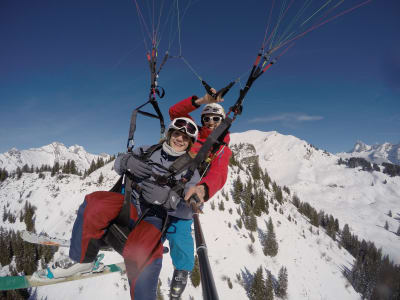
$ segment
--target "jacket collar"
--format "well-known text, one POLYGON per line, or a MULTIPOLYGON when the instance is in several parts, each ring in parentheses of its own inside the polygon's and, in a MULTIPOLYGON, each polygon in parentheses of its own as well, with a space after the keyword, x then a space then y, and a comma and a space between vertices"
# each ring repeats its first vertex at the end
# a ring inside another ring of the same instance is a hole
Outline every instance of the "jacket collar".
MULTIPOLYGON (((207 137, 211 134, 212 130, 204 126, 201 126, 199 131, 199 135, 198 139, 203 140, 207 139, 207 137)), ((229 133, 225 136, 224 141, 227 145, 228 145, 230 141, 230 137, 229 133)))

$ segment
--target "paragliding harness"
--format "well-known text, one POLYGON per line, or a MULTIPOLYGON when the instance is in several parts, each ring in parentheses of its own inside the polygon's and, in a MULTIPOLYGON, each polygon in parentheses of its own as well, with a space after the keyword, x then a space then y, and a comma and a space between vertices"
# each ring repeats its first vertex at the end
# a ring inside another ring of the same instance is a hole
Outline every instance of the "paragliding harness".
MULTIPOLYGON (((156 70, 157 60, 157 56, 156 49, 153 47, 152 51, 146 55, 149 63, 151 78, 151 83, 148 101, 134 109, 131 115, 129 132, 127 144, 127 153, 131 153, 134 146, 134 134, 136 130, 136 121, 138 113, 145 116, 158 119, 160 123, 160 127, 161 141, 164 137, 165 127, 164 119, 157 102, 156 95, 160 98, 164 97, 165 93, 164 89, 158 86, 157 79, 160 72, 169 57, 168 52, 166 53, 158 70, 156 70), (156 113, 155 114, 140 110, 146 105, 150 103, 156 113)), ((132 176, 128 171, 123 176, 121 176, 110 192, 124 193, 124 202, 121 210, 118 216, 110 225, 104 238, 104 240, 122 255, 123 249, 128 236, 131 231, 130 226, 130 200, 132 188, 139 189, 132 176)), ((143 218, 147 215, 158 215, 163 221, 162 234, 164 234, 168 220, 168 216, 165 210, 159 206, 144 203, 142 204, 146 207, 135 223, 135 226, 140 223, 143 218)), ((160 145, 154 145, 139 157, 146 162, 151 155, 160 145)))

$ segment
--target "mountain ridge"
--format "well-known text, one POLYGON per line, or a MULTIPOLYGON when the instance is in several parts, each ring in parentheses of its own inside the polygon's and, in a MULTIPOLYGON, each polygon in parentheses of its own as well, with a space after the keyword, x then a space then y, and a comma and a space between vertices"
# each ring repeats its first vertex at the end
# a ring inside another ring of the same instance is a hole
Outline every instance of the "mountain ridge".
POLYGON ((372 163, 376 163, 381 164, 385 162, 395 164, 400 166, 400 144, 394 144, 387 142, 382 144, 368 145, 361 141, 357 141, 354 146, 353 149, 347 152, 340 152, 335 154, 343 159, 347 159, 353 157, 360 157, 365 159, 372 163))
POLYGON ((87 152, 84 147, 76 144, 69 147, 65 146, 63 143, 57 142, 53 142, 38 148, 32 148, 25 150, 18 150, 17 148, 13 148, 6 152, 0 154, 0 169, 2 168, 10 172, 15 171, 18 167, 22 168, 26 163, 30 168, 33 164, 34 167, 39 167, 42 165, 48 165, 51 167, 57 162, 61 165, 65 164, 69 160, 74 160, 78 170, 83 171, 89 168, 92 161, 96 161, 100 158, 106 160, 110 158, 110 155, 105 153, 97 154, 92 154, 87 152))

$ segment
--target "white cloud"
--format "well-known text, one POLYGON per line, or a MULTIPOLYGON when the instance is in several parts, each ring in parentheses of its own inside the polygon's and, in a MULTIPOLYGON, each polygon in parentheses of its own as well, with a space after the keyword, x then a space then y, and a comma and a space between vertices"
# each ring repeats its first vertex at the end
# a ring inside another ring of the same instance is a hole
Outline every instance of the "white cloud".
POLYGON ((312 115, 303 114, 299 113, 284 113, 282 114, 269 116, 250 119, 249 122, 254 123, 266 123, 279 121, 284 122, 299 122, 318 121, 323 119, 323 117, 322 116, 312 115))

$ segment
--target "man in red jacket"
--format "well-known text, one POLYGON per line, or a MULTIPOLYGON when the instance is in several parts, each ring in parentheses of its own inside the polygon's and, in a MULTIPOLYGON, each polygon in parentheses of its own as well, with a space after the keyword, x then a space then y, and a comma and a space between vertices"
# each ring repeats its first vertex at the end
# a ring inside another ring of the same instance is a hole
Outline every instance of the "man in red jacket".
MULTIPOLYGON (((211 153, 207 160, 200 167, 200 171, 201 180, 197 185, 190 188, 185 195, 185 200, 188 201, 193 194, 197 194, 201 202, 199 206, 210 198, 224 186, 227 178, 229 161, 232 153, 228 146, 230 139, 229 132, 224 139, 224 145, 220 146, 218 150, 213 154, 211 153)), ((207 94, 200 98, 193 96, 183 100, 174 105, 169 109, 169 113, 171 120, 180 117, 184 117, 194 119, 188 114, 199 108, 202 104, 206 104, 201 113, 201 128, 199 125, 199 132, 197 140, 191 148, 191 152, 197 153, 209 135, 221 122, 225 117, 225 113, 223 107, 218 103, 224 100, 219 97, 216 99, 207 94)), ((180 269, 177 261, 171 256, 174 267, 175 268, 170 288, 170 300, 179 299, 185 288, 187 281, 188 274, 191 270, 180 269)), ((191 230, 191 223, 186 229, 190 234, 191 230)), ((190 259, 194 261, 194 252, 190 259)), ((215 89, 211 89, 213 93, 216 93, 215 89)), ((179 245, 179 241, 175 244, 179 245)))
MULTIPOLYGON (((199 130, 198 140, 191 149, 192 152, 197 153, 209 135, 221 122, 225 117, 225 113, 223 107, 218 103, 223 101, 223 99, 219 97, 215 99, 207 93, 206 95, 200 98, 193 96, 185 99, 172 106, 169 110, 169 114, 171 119, 179 117, 185 117, 193 119, 189 114, 190 113, 198 108, 203 104, 206 104, 201 113, 201 123, 202 125, 199 130)), ((186 201, 195 193, 198 195, 201 202, 207 201, 210 198, 223 187, 226 181, 227 177, 229 160, 232 153, 228 146, 230 139, 229 132, 224 139, 225 145, 220 146, 217 152, 209 157, 202 169, 201 172, 202 179, 196 186, 191 188, 186 195, 186 201)), ((214 93, 216 92, 213 88, 214 93)))

